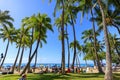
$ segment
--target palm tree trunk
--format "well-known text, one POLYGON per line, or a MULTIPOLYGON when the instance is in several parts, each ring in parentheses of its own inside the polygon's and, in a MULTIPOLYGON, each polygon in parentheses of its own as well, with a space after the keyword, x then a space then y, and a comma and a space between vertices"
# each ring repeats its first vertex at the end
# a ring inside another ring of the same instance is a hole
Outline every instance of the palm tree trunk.
POLYGON ((88 64, 86 58, 85 61, 86 67, 88 67, 88 64))
POLYGON ((39 34, 39 39, 37 40, 37 44, 35 49, 33 53, 30 58, 30 59, 27 64, 23 70, 20 75, 24 74, 26 71, 31 62, 37 51, 39 46, 40 40, 40 36, 39 34))
MULTIPOLYGON (((30 49, 29 56, 28 62, 30 60, 32 49, 33 42, 33 38, 34 28, 32 28, 32 36, 30 49)), ((29 73, 30 71, 31 73, 30 66, 29 64, 28 71, 29 73)))
POLYGON ((37 51, 35 57, 35 62, 33 72, 35 72, 37 60, 37 53, 38 55, 37 51))
MULTIPOLYGON (((93 32, 94 40, 94 48, 95 54, 94 52, 96 59, 97 64, 99 72, 100 73, 104 73, 101 67, 101 65, 97 52, 96 41, 97 43, 96 39, 95 26, 94 20, 93 20, 92 21, 93 32)), ((92 9, 91 7, 91 11, 92 19, 93 19, 93 15, 92 9)))
POLYGON ((74 23, 72 17, 72 15, 70 13, 72 25, 73 30, 74 42, 74 53, 72 65, 73 70, 74 70, 74 66, 76 55, 76 36, 74 23))
POLYGON ((20 44, 18 50, 17 55, 12 68, 12 72, 14 73, 14 70, 19 56, 21 47, 22 36, 21 34, 20 44))
POLYGON ((17 55, 12 68, 12 72, 14 73, 14 70, 18 59, 21 47, 21 44, 18 49, 17 55))
POLYGON ((3 66, 7 53, 9 45, 9 39, 6 47, 6 49, 5 54, 3 58, 3 60, 1 64, 1 68, 3 66))
POLYGON ((105 78, 103 79, 108 80, 113 80, 112 70, 112 66, 111 61, 112 63, 111 59, 111 55, 110 46, 108 35, 108 33, 105 20, 105 16, 104 11, 102 7, 101 2, 102 1, 98 0, 98 2, 102 16, 103 26, 104 35, 106 47, 106 65, 105 78))
POLYGON ((21 54, 18 67, 18 72, 20 72, 22 60, 24 51, 24 45, 23 45, 21 54))
POLYGON ((67 43, 68 53, 68 70, 70 66, 70 50, 69 43, 69 39, 68 35, 67 26, 66 28, 67 39, 67 43))
MULTIPOLYGON (((94 66, 98 65, 96 63, 95 55, 94 51, 92 51, 93 57, 94 66)), ((91 43, 93 43, 92 39, 90 39, 91 43)))
POLYGON ((95 67, 96 65, 96 61, 93 53, 93 61, 95 67))
POLYGON ((62 33, 62 74, 65 74, 65 50, 64 37, 64 0, 62 0, 62 8, 63 6, 62 15, 62 25, 61 29, 62 33))

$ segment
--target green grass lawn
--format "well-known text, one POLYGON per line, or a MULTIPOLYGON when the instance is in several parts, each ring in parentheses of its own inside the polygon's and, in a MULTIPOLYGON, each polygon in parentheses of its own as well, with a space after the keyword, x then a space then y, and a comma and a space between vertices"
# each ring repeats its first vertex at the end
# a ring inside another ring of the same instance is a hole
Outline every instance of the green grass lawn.
MULTIPOLYGON (((104 80, 104 74, 90 74, 86 73, 82 74, 71 74, 61 75, 52 73, 48 73, 46 74, 27 74, 27 80, 104 80)), ((5 75, 0 75, 0 80, 17 80, 21 77, 18 75, 14 75, 16 74, 10 75, 12 74, 9 74, 5 75)), ((114 80, 120 80, 120 74, 114 74, 114 80)))

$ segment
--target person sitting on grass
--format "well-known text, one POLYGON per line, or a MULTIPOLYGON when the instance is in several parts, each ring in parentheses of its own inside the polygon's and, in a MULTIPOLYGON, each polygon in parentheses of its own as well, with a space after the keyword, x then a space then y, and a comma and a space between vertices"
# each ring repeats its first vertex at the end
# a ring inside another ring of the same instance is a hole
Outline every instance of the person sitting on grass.
POLYGON ((27 80, 26 75, 27 74, 23 74, 21 78, 17 80, 27 80))

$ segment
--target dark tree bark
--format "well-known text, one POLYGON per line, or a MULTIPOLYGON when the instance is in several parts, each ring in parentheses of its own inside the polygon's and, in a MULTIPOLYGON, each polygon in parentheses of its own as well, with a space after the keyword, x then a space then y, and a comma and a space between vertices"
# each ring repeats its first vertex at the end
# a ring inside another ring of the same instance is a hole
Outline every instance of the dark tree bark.
POLYGON ((24 49, 24 45, 23 45, 21 54, 18 67, 18 72, 20 72, 21 68, 22 58, 23 60, 24 49))
POLYGON ((68 53, 68 70, 70 67, 70 52, 69 39, 68 35, 67 26, 66 28, 67 39, 67 43, 68 53))
POLYGON ((35 72, 37 60, 37 53, 38 55, 37 51, 35 57, 35 62, 33 72, 35 72))
POLYGON ((76 57, 76 37, 75 28, 72 16, 70 13, 72 25, 73 30, 74 42, 74 52, 72 65, 73 70, 74 70, 74 66, 76 57))
POLYGON ((62 25, 61 29, 62 33, 62 43, 61 41, 62 45, 62 74, 65 74, 65 50, 64 37, 64 0, 62 0, 62 8, 63 6, 62 10, 63 8, 62 13, 62 25))
POLYGON ((12 68, 12 69, 13 74, 16 66, 16 65, 20 52, 20 47, 21 49, 20 45, 18 49, 17 55, 12 68))
MULTIPOLYGON (((30 59, 32 51, 33 39, 34 28, 32 28, 32 36, 30 48, 29 57, 28 62, 30 59)), ((28 73, 31 72, 30 68, 30 64, 28 68, 28 73)))

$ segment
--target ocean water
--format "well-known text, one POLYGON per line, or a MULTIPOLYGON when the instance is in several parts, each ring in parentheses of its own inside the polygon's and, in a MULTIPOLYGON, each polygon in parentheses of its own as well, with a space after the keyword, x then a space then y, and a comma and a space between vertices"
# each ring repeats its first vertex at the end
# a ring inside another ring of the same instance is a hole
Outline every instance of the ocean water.
MULTIPOLYGON (((43 67, 47 66, 50 67, 56 66, 59 67, 62 65, 59 63, 38 63, 37 62, 36 67, 44 66, 43 67)), ((79 67, 87 67, 85 66, 93 67, 95 65, 91 64, 87 64, 89 65, 84 64, 80 64, 79 67)), ((6 63, 2 66, 6 67, 10 67, 14 64, 12 63, 6 63)), ((20 66, 23 67, 27 64, 25 63, 24 63, 20 66)), ((30 63, 32 64, 29 66, 34 67, 34 63, 30 63)), ((65 67, 68 68, 68 64, 66 64, 65 67)), ((18 66, 18 64, 15 65, 18 66)), ((75 65, 76 67, 76 64, 75 65)))

